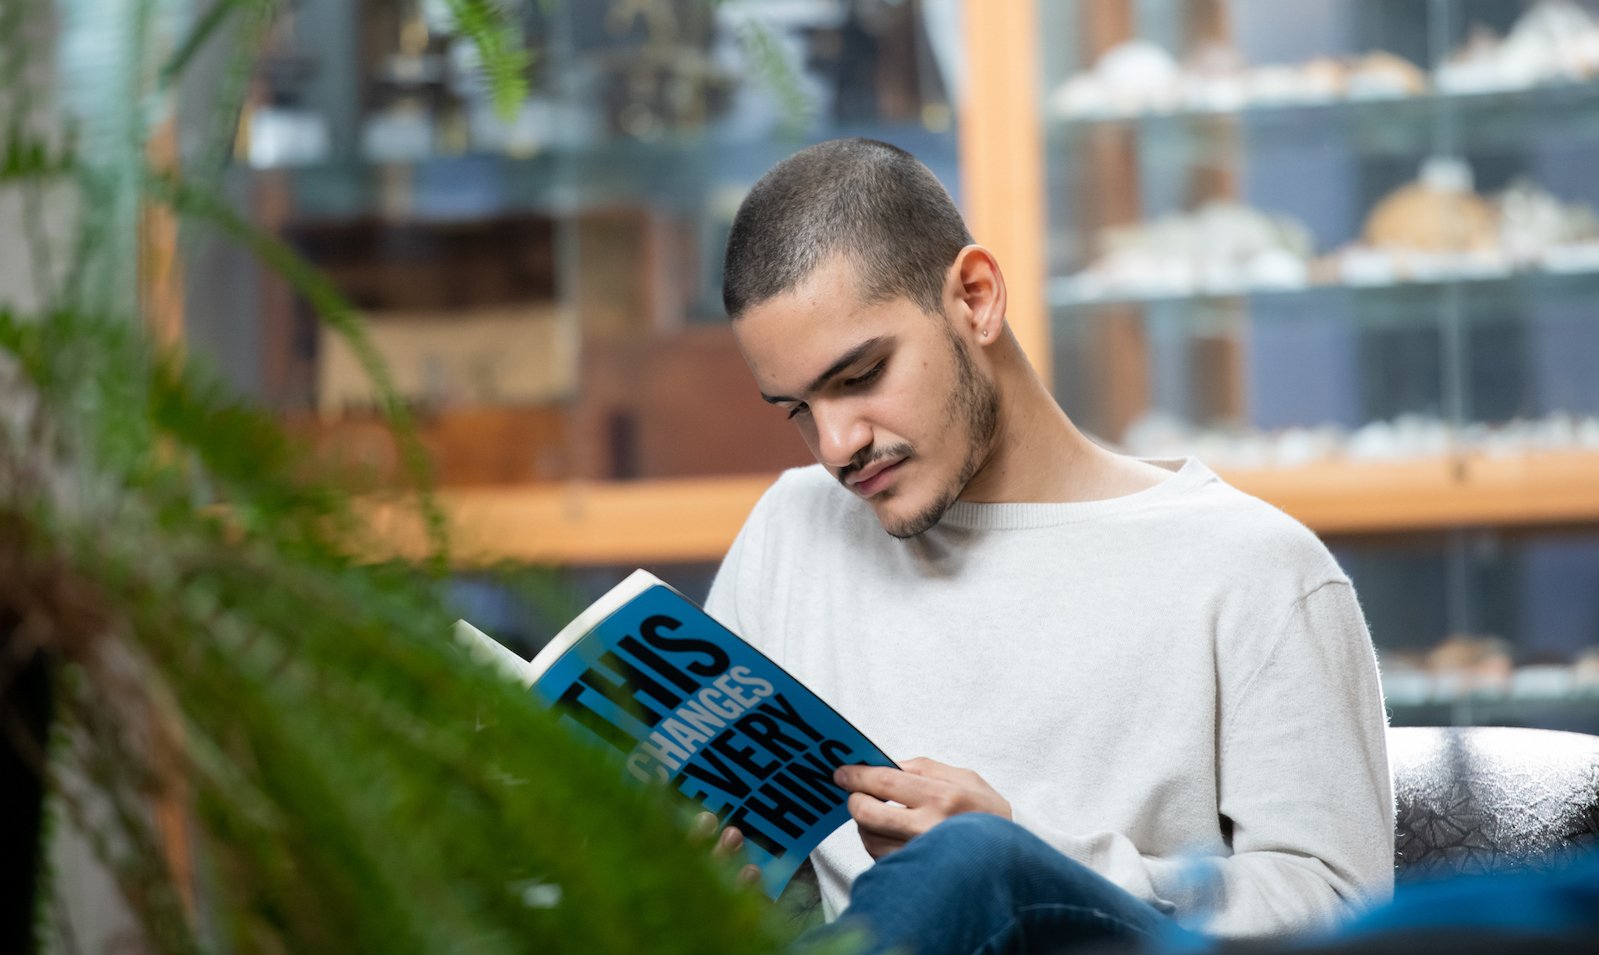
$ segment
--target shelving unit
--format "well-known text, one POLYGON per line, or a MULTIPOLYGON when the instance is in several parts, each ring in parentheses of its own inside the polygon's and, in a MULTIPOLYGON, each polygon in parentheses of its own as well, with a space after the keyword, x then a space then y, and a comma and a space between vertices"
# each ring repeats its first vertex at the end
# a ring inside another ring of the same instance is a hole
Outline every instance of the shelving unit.
MULTIPOLYGON (((1275 8, 1262 0, 1093 0, 1062 4, 964 2, 965 81, 954 138, 908 124, 826 128, 814 135, 887 135, 924 157, 955 190, 975 236, 995 251, 1008 278, 1010 326, 1075 420, 1112 443, 1149 410, 1183 411, 1190 435, 1243 435, 1253 450, 1287 428, 1319 428, 1319 402, 1341 387, 1333 423, 1342 435, 1410 415, 1453 431, 1423 448, 1320 447, 1315 455, 1204 455, 1229 482, 1278 506, 1326 537, 1357 579, 1381 648, 1499 627, 1505 615, 1482 601, 1545 598, 1514 563, 1548 540, 1599 542, 1599 447, 1507 440, 1507 431, 1556 416, 1599 416, 1587 349, 1599 355, 1599 261, 1473 260, 1348 282, 1335 260, 1376 198, 1414 175, 1421 158, 1436 152, 1483 157, 1484 191, 1501 187, 1535 143, 1546 173, 1568 154, 1599 153, 1599 79, 1515 90, 1062 119, 1045 105, 1067 44, 1083 44, 1077 67, 1136 32, 1138 18, 1161 16, 1210 37, 1227 37, 1227 18, 1275 8), (1336 207, 1343 217, 1315 223, 1315 256, 1303 282, 1189 281, 1159 287, 1079 282, 1093 233, 1227 197, 1309 220, 1336 207), (1387 603, 1429 605, 1397 622, 1383 615, 1387 603), (1238 466, 1278 458, 1292 466, 1238 466)), ((456 530, 454 556, 463 565, 511 561, 600 568, 645 563, 711 564, 720 558, 778 466, 805 461, 797 442, 760 415, 724 330, 715 326, 715 262, 738 191, 799 143, 705 132, 644 142, 612 137, 586 146, 552 143, 531 156, 443 156, 406 163, 329 162, 295 169, 237 170, 235 189, 263 192, 268 211, 426 231, 502 216, 554 223, 555 304, 575 311, 583 342, 572 400, 540 408, 422 409, 423 439, 446 466, 440 500, 456 530), (667 384, 685 379, 704 383, 695 405, 667 384), (595 273, 583 263, 627 263, 595 273)), ((1395 722, 1512 718, 1543 720, 1594 709, 1586 696, 1542 701, 1512 697, 1398 701, 1395 722)), ((419 522, 403 500, 368 500, 374 551, 416 556, 426 549, 419 522)), ((394 456, 372 419, 302 420, 321 442, 378 460, 394 456)), ((1396 5, 1354 0, 1383 25, 1454 9, 1462 0, 1396 5)), ((1429 21, 1426 45, 1455 39, 1429 21)))
MULTIPOLYGON (((1316 297, 1413 299, 1463 287, 1473 294, 1584 294, 1599 286, 1596 274, 1521 273, 1508 276, 1356 287, 1325 285, 1302 289, 1079 301, 1067 295, 1065 275, 1031 286, 1025 272, 1046 261, 1044 221, 1031 215, 1046 204, 1027 198, 1045 193, 1043 157, 1088 128, 1161 124, 1235 125, 1239 122, 1326 128, 1328 116, 1375 129, 1409 129, 1403 118, 1446 107, 1466 112, 1528 107, 1555 111, 1599 104, 1599 87, 1583 84, 1542 87, 1511 93, 1423 96, 1394 101, 1253 107, 1232 115, 1188 114, 1042 122, 1016 91, 1036 93, 1038 24, 1024 3, 969 18, 970 86, 959 130, 965 208, 977 234, 1000 251, 1012 290, 1011 320, 1036 362, 1047 369, 1051 357, 1049 310, 1086 305, 1168 304, 1230 306, 1237 298, 1265 298, 1289 307, 1316 297)), ((1225 471, 1228 479, 1284 508, 1322 533, 1397 533, 1462 525, 1508 527, 1599 523, 1599 453, 1577 450, 1492 458, 1469 452, 1446 457, 1396 461, 1327 461, 1297 468, 1225 471)), ((511 538, 539 543, 506 544, 502 556, 529 556, 585 564, 638 558, 714 560, 719 557, 766 477, 714 479, 686 484, 651 482, 548 484, 517 490, 459 490, 446 493, 469 523, 484 513, 511 538), (612 548, 599 542, 620 539, 628 523, 653 510, 648 534, 612 548), (519 514, 559 514, 559 533, 519 514)), ((1410 149, 1423 140, 1410 129, 1410 149)))
POLYGON ((1426 278, 1392 278, 1362 282, 1322 281, 1298 285, 1221 287, 1200 285, 1187 288, 1112 288, 1103 291, 1075 276, 1059 276, 1048 281, 1048 302, 1053 309, 1065 309, 1098 305, 1166 304, 1208 305, 1227 300, 1268 298, 1287 305, 1316 305, 1315 298, 1360 296, 1374 301, 1385 294, 1391 302, 1403 302, 1405 297, 1459 287, 1472 294, 1543 296, 1591 295, 1599 291, 1599 247, 1595 247, 1593 267, 1562 269, 1535 266, 1512 269, 1507 263, 1473 273, 1463 269, 1455 274, 1426 278))
MULTIPOLYGON (((659 5, 520 4, 525 36, 534 52, 533 92, 516 121, 493 136, 479 86, 460 68, 462 44, 435 4, 329 0, 282 17, 272 54, 294 69, 262 70, 251 106, 269 121, 243 129, 279 136, 244 137, 225 185, 255 221, 289 239, 348 294, 393 369, 444 487, 524 487, 536 500, 551 483, 617 484, 605 501, 627 499, 633 482, 773 472, 805 459, 798 437, 771 423, 721 322, 720 260, 737 200, 762 172, 807 141, 853 134, 886 139, 918 153, 948 181, 954 181, 956 143, 936 46, 908 6, 865 15, 822 0, 780 5, 728 4, 670 10, 659 5), (457 347, 452 329, 498 319, 508 345, 502 349, 457 347), (525 340, 557 339, 557 361, 533 361, 525 340), (788 116, 779 103, 796 91, 813 112, 788 116), (313 149, 282 133, 321 126, 313 149), (493 387, 479 387, 476 365, 493 366, 493 387), (516 354, 529 382, 507 372, 507 353, 516 354)), ((220 362, 317 445, 398 485, 398 450, 358 388, 328 389, 328 355, 340 349, 286 287, 243 266, 203 270, 195 315, 223 315, 248 331, 199 329, 198 344, 231 351, 220 362)))
POLYGON ((1140 126, 1145 133, 1160 125, 1181 128, 1186 135, 1202 135, 1207 129, 1230 130, 1240 124, 1258 124, 1261 129, 1278 129, 1304 136, 1303 126, 1314 124, 1364 148, 1402 147, 1409 154, 1430 137, 1429 121, 1440 113, 1451 113, 1471 129, 1462 131, 1468 136, 1494 135, 1559 119, 1572 135, 1590 135, 1599 119, 1599 84, 1575 80, 1480 92, 1424 92, 1413 95, 1373 96, 1249 103, 1231 108, 1180 108, 1073 116, 1050 115, 1044 121, 1054 135, 1072 137, 1105 125, 1140 126), (1379 138, 1367 141, 1356 130, 1379 138))
MULTIPOLYGON (((972 175, 1036 176, 1051 210, 1033 254, 1049 268, 1044 295, 1055 390, 1074 419, 1108 441, 1202 441, 1206 459, 1233 484, 1279 506, 1327 538, 1356 580, 1381 654, 1418 660, 1447 635, 1504 635, 1517 668, 1560 664, 1599 642, 1599 513, 1599 451, 1584 437, 1564 447, 1542 439, 1540 427, 1587 435, 1599 414, 1592 369, 1599 353, 1599 267, 1592 238, 1543 258, 1507 248, 1415 258, 1416 270, 1343 270, 1345 250, 1364 237, 1362 221, 1380 198, 1411 178, 1429 155, 1465 160, 1478 175, 1479 198, 1526 174, 1560 198, 1599 207, 1588 170, 1599 160, 1599 74, 1474 93, 1439 92, 1436 70, 1478 16, 1502 30, 1534 4, 1310 2, 1293 10, 1248 0, 1111 1, 1032 5, 1035 19, 1010 39, 1045 51, 1034 120, 1041 130, 1040 167, 967 170, 972 175), (1062 115, 1049 95, 1109 50, 1137 36, 1182 59, 1205 43, 1230 47, 1250 66, 1358 57, 1378 48, 1401 53, 1419 66, 1426 90, 1391 98, 1245 103, 1231 109, 1183 108, 1062 115), (1247 270, 1160 269, 1140 283, 1131 268, 1093 273, 1094 237, 1101 229, 1156 220, 1213 200, 1230 200, 1305 224, 1315 246, 1300 258, 1304 276, 1250 280, 1247 270), (1367 429, 1408 423, 1426 443, 1367 442, 1367 429), (1228 467, 1227 463, 1277 456, 1304 462, 1280 468, 1228 467), (1327 447, 1328 435, 1345 435, 1346 447, 1327 447), (1297 429, 1304 440, 1272 444, 1297 429)), ((1490 721, 1599 729, 1599 696, 1562 692, 1549 698, 1504 691, 1419 699, 1396 695, 1394 723, 1490 721)))

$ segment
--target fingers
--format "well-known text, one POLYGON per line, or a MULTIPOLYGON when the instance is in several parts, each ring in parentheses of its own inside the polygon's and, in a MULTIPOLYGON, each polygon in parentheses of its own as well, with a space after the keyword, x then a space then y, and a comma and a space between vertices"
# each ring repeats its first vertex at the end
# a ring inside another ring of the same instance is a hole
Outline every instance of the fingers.
MULTIPOLYGON (((711 851, 714 858, 725 859, 736 855, 743 846, 745 841, 741 831, 732 825, 722 829, 720 820, 715 814, 707 811, 695 814, 690 823, 690 840, 696 842, 703 842, 715 838, 711 851)), ((761 868, 752 863, 743 866, 735 876, 736 884, 742 887, 758 886, 761 881, 761 868)))
POLYGON ((713 855, 720 858, 730 857, 743 846, 744 838, 740 830, 735 827, 729 826, 722 831, 713 850, 713 855))
POLYGON ((690 839, 694 842, 701 842, 708 841, 716 836, 721 821, 713 812, 705 811, 697 814, 692 819, 690 829, 690 839))
POLYGON ((928 828, 931 823, 917 810, 890 804, 866 794, 857 792, 850 795, 847 806, 851 815, 863 833, 897 840, 906 841, 928 828))
POLYGON ((837 784, 851 792, 868 794, 881 800, 897 802, 909 806, 918 805, 929 797, 933 788, 927 778, 889 767, 856 765, 838 767, 833 777, 837 784))
POLYGON ((901 770, 916 776, 953 782, 967 782, 978 775, 973 771, 949 765, 924 757, 919 757, 900 763, 901 770))
POLYGON ((716 837, 712 847, 712 855, 719 858, 725 858, 733 855, 743 846, 744 838, 740 830, 732 825, 721 829, 721 821, 715 814, 707 811, 696 814, 690 823, 690 839, 694 842, 704 842, 716 837))
MULTIPOLYGON (((722 833, 713 852, 716 857, 721 858, 731 857, 743 846, 744 838, 736 827, 727 827, 722 833)), ((742 888, 757 887, 761 882, 762 873, 760 867, 750 862, 741 867, 735 876, 735 884, 742 888)))
POLYGON ((906 842, 903 840, 878 836, 862 830, 861 835, 862 846, 875 861, 905 846, 906 842))

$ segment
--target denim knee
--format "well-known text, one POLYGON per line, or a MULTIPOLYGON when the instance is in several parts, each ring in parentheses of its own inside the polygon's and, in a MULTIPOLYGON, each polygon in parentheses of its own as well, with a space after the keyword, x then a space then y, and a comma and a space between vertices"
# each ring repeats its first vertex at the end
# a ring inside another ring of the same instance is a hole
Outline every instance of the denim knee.
POLYGON ((969 843, 975 848, 988 844, 1001 844, 1027 835, 1027 831, 1013 821, 988 813, 969 812, 952 816, 939 823, 922 836, 925 838, 935 836, 941 840, 956 840, 969 843))
POLYGON ((914 847, 920 850, 917 854, 931 854, 935 852, 946 857, 968 859, 975 857, 990 858, 995 856, 1008 857, 1012 855, 1018 842, 1031 836, 1027 831, 1012 821, 988 813, 963 813, 944 820, 909 843, 908 848, 914 847))
POLYGON ((1154 933, 1165 917, 1012 821, 988 814, 964 814, 945 820, 871 866, 855 882, 848 916, 872 931, 882 952, 896 948, 911 951, 991 951, 997 944, 1054 948, 1070 940, 1126 938, 1154 933))
POLYGON ((906 847, 880 861, 879 865, 894 861, 923 868, 930 866, 946 871, 937 878, 953 886, 979 884, 1014 875, 1027 855, 1030 843, 1037 840, 1028 831, 1012 821, 987 813, 964 813, 945 820, 911 841, 906 847))

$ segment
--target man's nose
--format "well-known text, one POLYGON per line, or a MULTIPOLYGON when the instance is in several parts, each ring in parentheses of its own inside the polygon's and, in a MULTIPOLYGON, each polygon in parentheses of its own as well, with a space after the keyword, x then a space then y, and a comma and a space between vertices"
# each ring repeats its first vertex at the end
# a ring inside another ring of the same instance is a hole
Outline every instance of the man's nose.
POLYGON ((821 463, 835 470, 845 467, 852 462, 860 451, 871 444, 871 427, 859 416, 851 411, 846 405, 813 407, 812 412, 817 429, 817 454, 821 463))

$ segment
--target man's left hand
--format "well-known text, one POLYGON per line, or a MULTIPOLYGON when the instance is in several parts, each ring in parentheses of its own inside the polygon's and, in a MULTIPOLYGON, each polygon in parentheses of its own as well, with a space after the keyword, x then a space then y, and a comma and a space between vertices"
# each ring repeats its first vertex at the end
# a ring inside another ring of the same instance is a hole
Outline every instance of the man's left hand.
POLYGON ((918 758, 901 763, 901 769, 863 765, 841 766, 835 773, 835 781, 849 792, 848 809, 857 823, 865 850, 876 860, 904 846, 906 842, 947 818, 966 812, 984 812, 1011 819, 1011 805, 976 772, 943 764, 930 759, 918 758))

